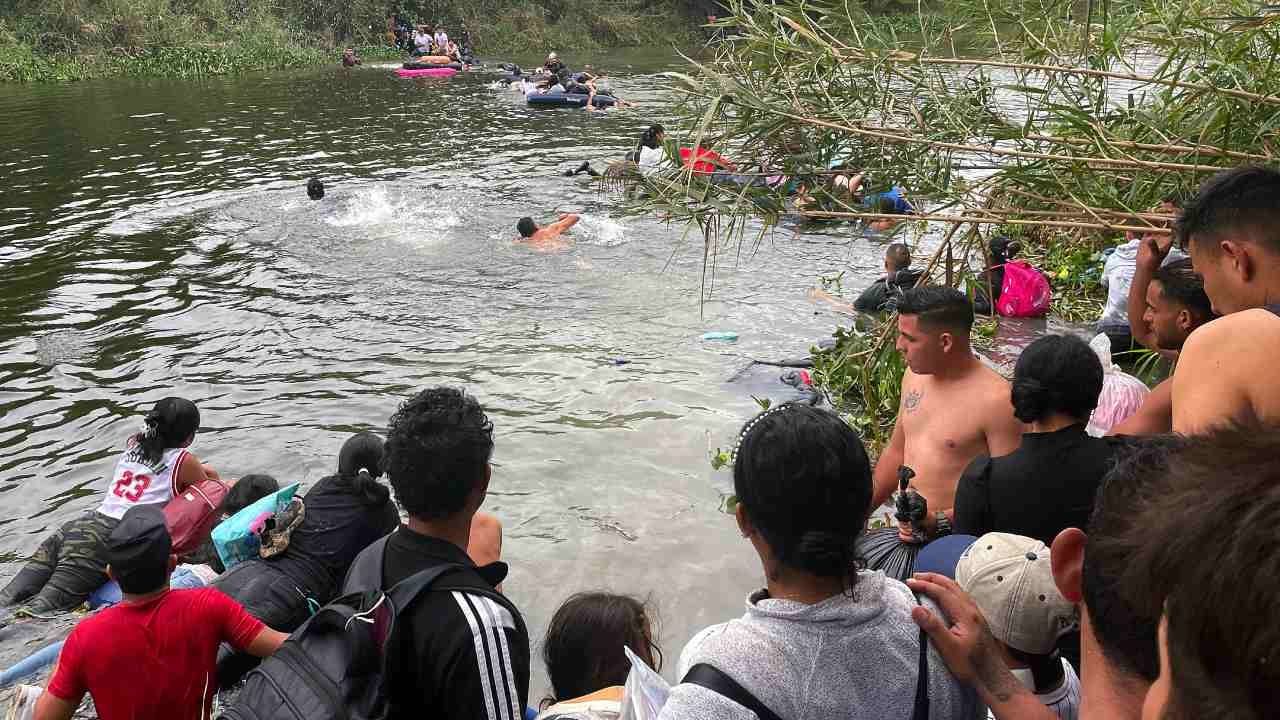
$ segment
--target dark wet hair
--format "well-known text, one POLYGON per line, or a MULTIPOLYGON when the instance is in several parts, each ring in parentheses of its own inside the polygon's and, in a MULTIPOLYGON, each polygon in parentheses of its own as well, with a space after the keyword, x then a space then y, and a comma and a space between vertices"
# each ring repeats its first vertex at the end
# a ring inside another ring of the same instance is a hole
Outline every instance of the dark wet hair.
POLYGON ((909 247, 902 243, 892 243, 886 248, 885 257, 888 265, 892 267, 894 271, 904 270, 910 267, 911 263, 911 256, 909 247))
POLYGON ((1001 265, 1006 263, 1020 250, 1021 245, 1017 240, 1001 235, 991 239, 988 244, 992 265, 1001 265))
POLYGON ((1212 717, 1260 719, 1274 717, 1280 702, 1280 555, 1280 467, 1275 461, 1280 452, 1280 432, 1273 428, 1235 426, 1217 428, 1173 446, 1123 539, 1135 549, 1125 566, 1122 587, 1126 598, 1149 617, 1165 616, 1171 690, 1163 718, 1184 720, 1212 717))
POLYGON ((571 596, 557 609, 550 622, 544 639, 542 655, 552 687, 552 696, 544 700, 544 706, 580 697, 611 686, 623 685, 631 669, 623 647, 628 647, 655 670, 661 670, 663 654, 655 639, 650 615, 644 603, 634 597, 601 592, 583 592, 571 596))
MULTIPOLYGON (((1260 166, 1245 166, 1217 173, 1202 185, 1197 195, 1185 208, 1175 224, 1174 232, 1182 248, 1186 249, 1195 241, 1207 241, 1233 233, 1246 233, 1249 240, 1266 246, 1269 252, 1280 254, 1280 171, 1260 166)), ((1216 247, 1212 242, 1207 247, 1216 247)))
POLYGON ((917 316, 922 324, 933 328, 959 332, 968 337, 974 321, 974 312, 972 303, 965 294, 953 288, 935 285, 928 285, 904 290, 897 307, 899 315, 917 316))
POLYGON ((1172 192, 1166 194, 1161 197, 1161 202, 1170 204, 1180 209, 1184 206, 1184 198, 1182 192, 1172 192))
POLYGON ((1210 300, 1205 292, 1202 276, 1195 272, 1190 258, 1181 258, 1161 266, 1152 278, 1159 282, 1162 296, 1182 305, 1194 316, 1198 323, 1207 322, 1215 317, 1210 300))
POLYGON ((229 516, 234 515, 262 498, 279 491, 279 483, 274 477, 264 474, 246 474, 230 487, 222 502, 221 512, 229 516))
POLYGON ((639 143, 636 149, 637 153, 643 148, 656 149, 661 146, 657 136, 665 134, 665 128, 660 124, 654 124, 645 130, 640 137, 639 143))
POLYGON ((779 563, 823 577, 843 577, 848 588, 853 586, 858 568, 854 545, 865 529, 872 493, 871 465, 862 442, 854 431, 835 414, 803 404, 785 403, 758 415, 744 426, 734 457, 734 489, 744 513, 769 546, 779 563))
POLYGON ((340 450, 337 477, 350 484, 357 495, 361 496, 366 505, 379 505, 388 501, 391 493, 387 487, 377 482, 376 478, 381 475, 384 451, 384 443, 378 436, 370 432, 361 432, 346 440, 340 450))
POLYGON ((403 403, 391 418, 386 440, 383 464, 401 506, 411 516, 425 521, 445 518, 462 510, 470 493, 484 478, 493 447, 493 425, 476 399, 461 389, 436 387, 422 391, 403 403))
POLYGON ((307 192, 310 199, 317 200, 324 198, 325 190, 322 181, 318 178, 311 178, 307 184, 307 192))
POLYGON ((517 225, 517 229, 521 236, 526 238, 531 237, 537 232, 538 226, 532 218, 527 216, 519 219, 517 225))
POLYGON ((147 430, 134 436, 136 443, 133 453, 142 462, 147 465, 156 465, 161 462, 164 452, 169 449, 179 447, 195 434, 200 424, 200 414, 195 404, 183 398, 173 397, 166 397, 157 402, 153 408, 144 418, 147 430))
POLYGON ((1026 424, 1041 420, 1055 413, 1062 413, 1086 422, 1097 405, 1103 384, 1103 370, 1100 360, 1086 342, 1073 335, 1046 335, 1029 344, 1021 353, 1016 363, 1012 384, 1011 397, 1015 417, 1026 424))
POLYGON ((1160 675, 1157 641, 1158 612, 1153 613, 1131 602, 1122 592, 1122 579, 1131 566, 1136 551, 1153 540, 1138 523, 1141 511, 1147 504, 1158 479, 1169 468, 1168 449, 1185 441, 1175 436, 1124 438, 1126 445, 1118 450, 1116 463, 1104 477, 1095 498, 1094 507, 1088 524, 1081 579, 1082 594, 1093 632, 1104 656, 1119 673, 1151 683, 1160 675), (1142 538, 1135 538, 1134 530, 1144 530, 1142 538))

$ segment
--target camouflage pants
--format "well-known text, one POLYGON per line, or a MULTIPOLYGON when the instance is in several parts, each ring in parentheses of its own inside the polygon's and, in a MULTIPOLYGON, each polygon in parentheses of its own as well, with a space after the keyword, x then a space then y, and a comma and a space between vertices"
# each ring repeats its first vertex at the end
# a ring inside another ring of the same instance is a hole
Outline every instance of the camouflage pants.
POLYGON ((93 591, 107 582, 106 540, 119 521, 96 512, 91 511, 64 524, 43 542, 27 564, 0 594, 0 604, 7 606, 22 603, 25 609, 38 614, 71 609, 83 603, 93 591))

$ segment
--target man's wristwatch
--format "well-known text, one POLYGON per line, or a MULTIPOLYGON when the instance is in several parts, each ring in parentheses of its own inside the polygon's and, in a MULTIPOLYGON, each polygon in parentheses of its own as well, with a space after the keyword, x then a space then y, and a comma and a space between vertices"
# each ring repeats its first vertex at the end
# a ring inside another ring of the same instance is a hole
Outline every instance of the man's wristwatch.
POLYGON ((935 539, 953 534, 953 527, 945 512, 940 512, 935 513, 935 526, 933 536, 935 539))

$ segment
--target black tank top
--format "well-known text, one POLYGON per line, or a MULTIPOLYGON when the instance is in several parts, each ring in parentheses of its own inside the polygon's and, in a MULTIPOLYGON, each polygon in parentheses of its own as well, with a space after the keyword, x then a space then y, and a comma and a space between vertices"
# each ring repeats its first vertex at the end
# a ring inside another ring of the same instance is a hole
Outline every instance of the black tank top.
POLYGON ((1262 309, 1264 309, 1280 317, 1280 303, 1263 306, 1265 307, 1262 309))

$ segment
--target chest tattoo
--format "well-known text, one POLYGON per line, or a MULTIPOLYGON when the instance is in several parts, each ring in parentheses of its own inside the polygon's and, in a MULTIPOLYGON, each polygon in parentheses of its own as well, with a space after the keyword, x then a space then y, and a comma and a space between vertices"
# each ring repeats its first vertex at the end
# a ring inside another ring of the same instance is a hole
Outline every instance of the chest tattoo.
POLYGON ((907 394, 904 400, 904 407, 909 412, 913 412, 919 408, 923 395, 919 390, 912 389, 907 394))

